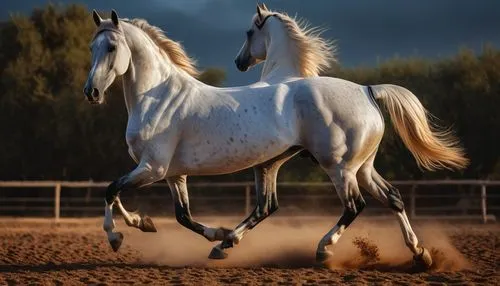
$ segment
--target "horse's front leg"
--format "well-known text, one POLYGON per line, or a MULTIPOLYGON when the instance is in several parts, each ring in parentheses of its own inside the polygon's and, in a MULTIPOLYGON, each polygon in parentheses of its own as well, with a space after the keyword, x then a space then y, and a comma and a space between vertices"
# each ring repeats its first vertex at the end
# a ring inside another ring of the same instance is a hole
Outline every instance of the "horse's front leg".
POLYGON ((189 198, 186 181, 187 176, 185 174, 181 176, 169 177, 167 181, 171 190, 174 203, 175 213, 177 221, 183 226, 203 236, 210 241, 219 241, 225 239, 231 230, 220 227, 218 228, 213 228, 199 223, 193 220, 190 211, 189 202, 189 198))
POLYGON ((120 192, 125 190, 136 189, 149 185, 164 178, 166 172, 164 168, 160 166, 154 166, 151 164, 145 163, 141 163, 138 167, 128 174, 113 182, 109 185, 106 191, 105 208, 105 216, 103 226, 104 231, 106 231, 109 243, 114 251, 117 251, 121 245, 123 240, 123 234, 119 232, 113 232, 115 225, 112 212, 115 201, 124 215, 126 221, 129 219, 133 226, 139 227, 146 224, 147 220, 143 218, 137 218, 128 214, 121 204, 118 198, 120 192))
POLYGON ((233 247, 234 244, 238 244, 246 233, 278 209, 278 205, 276 189, 276 183, 278 171, 281 165, 298 153, 303 149, 300 147, 293 147, 282 154, 253 168, 255 177, 256 199, 257 205, 251 214, 244 220, 220 243, 213 248, 209 256, 212 259, 223 259, 227 257, 227 255, 224 251, 224 249, 233 247))

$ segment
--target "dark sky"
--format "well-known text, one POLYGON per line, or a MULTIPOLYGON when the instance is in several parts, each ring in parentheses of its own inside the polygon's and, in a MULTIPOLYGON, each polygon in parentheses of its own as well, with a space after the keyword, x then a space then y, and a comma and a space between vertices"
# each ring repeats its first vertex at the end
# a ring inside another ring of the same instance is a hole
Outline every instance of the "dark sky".
MULTIPOLYGON (((338 40, 340 63, 345 66, 374 65, 377 61, 397 56, 416 56, 434 58, 449 56, 455 53, 463 46, 479 51, 484 43, 490 43, 500 48, 500 1, 496 0, 416 0, 412 1, 390 0, 306 0, 274 0, 265 2, 271 9, 284 11, 305 18, 314 26, 321 26, 328 29, 324 37, 338 40)), ((189 54, 197 59, 200 67, 217 66, 224 68, 228 75, 227 85, 240 85, 257 81, 259 77, 260 67, 247 73, 241 73, 236 70, 233 60, 245 38, 245 31, 255 10, 255 0, 145 0, 138 1, 126 0, 93 0, 71 1, 53 1, 53 3, 80 3, 86 5, 89 9, 108 10, 115 8, 121 17, 133 18, 138 17, 147 19, 151 23, 164 29, 170 37, 183 43, 189 54)), ((30 13, 32 8, 42 6, 49 2, 44 0, 0 1, 0 17, 5 20, 11 12, 30 13)))

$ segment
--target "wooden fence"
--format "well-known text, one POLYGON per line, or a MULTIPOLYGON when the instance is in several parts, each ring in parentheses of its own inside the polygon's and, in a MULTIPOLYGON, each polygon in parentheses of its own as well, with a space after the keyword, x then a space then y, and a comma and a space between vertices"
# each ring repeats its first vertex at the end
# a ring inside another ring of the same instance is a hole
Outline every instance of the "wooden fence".
MULTIPOLYGON (((484 223, 496 220, 495 216, 488 213, 488 187, 496 187, 500 186, 500 181, 476 180, 431 180, 427 181, 391 181, 390 183, 396 186, 409 186, 409 192, 402 192, 403 196, 409 198, 409 203, 407 210, 411 218, 417 218, 417 212, 419 208, 416 203, 417 198, 433 197, 430 195, 417 194, 418 186, 472 186, 480 188, 476 198, 480 201, 480 214, 476 217, 481 219, 484 223)), ((86 188, 106 188, 111 182, 75 181, 0 181, 0 188, 53 188, 53 216, 57 222, 61 216, 61 193, 63 189, 86 188)), ((224 189, 233 188, 239 188, 244 192, 245 212, 249 213, 253 204, 252 197, 253 182, 219 182, 201 183, 189 183, 189 187, 204 188, 219 188, 224 189)), ((314 183, 310 182, 283 182, 278 184, 278 188, 282 187, 293 188, 321 188, 332 187, 331 183, 323 182, 314 183)), ((18 196, 14 197, 10 196, 3 199, 12 202, 22 202, 29 199, 18 196)), ((48 197, 30 197, 31 202, 47 201, 48 197)), ((156 186, 169 186, 164 183, 157 183, 156 186)), ((295 196, 302 197, 309 196, 305 193, 295 196)), ((457 216, 457 218, 466 217, 466 214, 457 216)), ((500 206, 495 205, 496 210, 500 210, 500 206)), ((16 206, 11 206, 11 210, 16 210, 16 206)), ((440 212, 438 207, 434 207, 436 211, 440 212)), ((493 198, 499 198, 495 193, 493 198)), ((460 195, 450 195, 458 198, 460 195)))

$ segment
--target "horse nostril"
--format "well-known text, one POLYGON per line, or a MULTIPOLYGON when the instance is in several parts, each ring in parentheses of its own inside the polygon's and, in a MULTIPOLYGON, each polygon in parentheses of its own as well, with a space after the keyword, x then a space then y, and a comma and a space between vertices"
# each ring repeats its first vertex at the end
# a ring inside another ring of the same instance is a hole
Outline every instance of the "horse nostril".
POLYGON ((94 102, 99 99, 99 90, 96 88, 91 88, 93 87, 86 86, 83 91, 85 95, 90 102, 94 102))
POLYGON ((235 60, 235 63, 238 69, 238 70, 242 71, 246 71, 247 70, 247 66, 240 61, 239 60, 235 60))
POLYGON ((99 97, 99 90, 97 88, 93 88, 92 93, 92 97, 97 98, 99 97))
POLYGON ((86 86, 87 87, 84 87, 83 91, 84 95, 89 96, 91 91, 91 88, 90 88, 86 86))

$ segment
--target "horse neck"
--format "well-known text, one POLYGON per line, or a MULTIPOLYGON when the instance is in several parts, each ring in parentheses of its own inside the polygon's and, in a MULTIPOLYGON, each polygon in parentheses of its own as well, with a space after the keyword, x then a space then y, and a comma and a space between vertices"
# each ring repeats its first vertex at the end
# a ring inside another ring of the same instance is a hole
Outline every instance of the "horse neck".
POLYGON ((182 71, 175 66, 159 52, 158 48, 149 37, 140 33, 136 32, 128 34, 127 41, 132 53, 131 60, 128 71, 124 74, 123 85, 125 100, 129 117, 133 114, 141 116, 152 104, 161 102, 164 106, 168 105, 168 101, 174 100, 179 92, 175 91, 183 90, 186 95, 186 86, 195 86, 198 82, 186 73, 182 71))
POLYGON ((295 50, 290 44, 290 40, 280 23, 274 23, 274 25, 270 26, 268 39, 266 42, 266 47, 267 53, 261 76, 261 81, 271 82, 275 81, 279 81, 285 78, 292 77, 300 77, 301 75, 296 59, 295 50))

